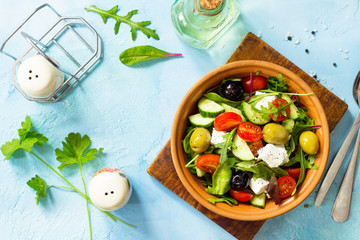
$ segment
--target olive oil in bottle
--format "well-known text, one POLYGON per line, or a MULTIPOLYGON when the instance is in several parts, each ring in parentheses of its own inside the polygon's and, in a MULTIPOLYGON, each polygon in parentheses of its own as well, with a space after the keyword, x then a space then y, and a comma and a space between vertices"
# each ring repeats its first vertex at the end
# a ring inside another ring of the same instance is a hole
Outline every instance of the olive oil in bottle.
POLYGON ((171 15, 173 23, 178 33, 186 42, 195 47, 205 49, 210 46, 225 33, 228 28, 236 21, 240 13, 239 0, 176 0, 171 9, 171 15))

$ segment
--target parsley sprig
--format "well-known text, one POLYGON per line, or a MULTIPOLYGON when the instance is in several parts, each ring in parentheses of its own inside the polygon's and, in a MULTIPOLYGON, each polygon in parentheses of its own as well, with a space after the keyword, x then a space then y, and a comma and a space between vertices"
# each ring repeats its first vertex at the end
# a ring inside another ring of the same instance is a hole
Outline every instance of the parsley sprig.
POLYGON ((85 8, 85 10, 89 12, 90 11, 97 13, 100 15, 105 25, 107 22, 108 18, 112 18, 116 21, 114 29, 116 35, 117 34, 118 34, 121 22, 129 25, 131 29, 132 40, 134 41, 136 39, 137 35, 137 30, 139 30, 149 38, 151 37, 159 41, 159 37, 154 30, 147 27, 152 22, 150 21, 135 22, 130 19, 136 14, 137 14, 138 10, 133 10, 129 12, 125 16, 121 16, 117 15, 118 7, 118 5, 117 5, 109 10, 104 10, 100 9, 93 5, 89 6, 89 8, 85 8))
MULTIPOLYGON (((88 197, 82 169, 82 164, 87 162, 96 158, 96 155, 102 152, 103 148, 95 149, 96 148, 89 149, 91 142, 90 138, 86 135, 82 136, 78 133, 70 133, 65 139, 62 150, 57 147, 56 152, 57 159, 61 164, 58 168, 61 170, 74 163, 78 164, 85 191, 85 194, 76 187, 58 171, 47 162, 35 153, 31 148, 36 144, 41 146, 49 140, 42 134, 36 131, 32 130, 31 118, 27 115, 25 119, 21 124, 21 128, 17 130, 19 138, 15 138, 3 144, 1 150, 6 159, 3 160, 9 160, 15 157, 13 154, 19 150, 23 150, 29 153, 44 164, 54 173, 64 181, 69 187, 54 185, 48 185, 44 179, 37 175, 28 181, 27 185, 36 191, 36 203, 38 204, 41 198, 45 198, 47 196, 46 192, 51 187, 55 187, 76 192, 86 200, 89 223, 90 239, 92 239, 90 215, 88 204, 89 203, 93 204, 90 198, 88 197)), ((94 205, 93 206, 102 212, 114 221, 119 221, 131 227, 135 227, 118 218, 111 213, 101 210, 94 205)))

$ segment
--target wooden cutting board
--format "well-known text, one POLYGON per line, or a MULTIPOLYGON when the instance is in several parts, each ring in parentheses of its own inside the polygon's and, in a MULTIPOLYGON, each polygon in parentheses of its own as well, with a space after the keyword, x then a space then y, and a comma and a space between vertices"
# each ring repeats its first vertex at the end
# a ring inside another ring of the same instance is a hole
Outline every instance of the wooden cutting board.
MULTIPOLYGON (((248 33, 247 35, 229 59, 227 63, 240 60, 262 60, 275 63, 284 67, 295 73, 305 81, 313 90, 319 99, 323 106, 328 120, 330 131, 332 131, 340 120, 347 109, 347 104, 340 99, 307 74, 259 38, 252 33, 248 33)), ((147 170, 149 174, 195 208, 231 234, 237 239, 248 240, 252 239, 261 227, 265 221, 261 221, 251 222, 234 220, 220 216, 208 210, 197 202, 187 191, 182 184, 176 173, 175 169, 172 163, 170 144, 169 140, 157 157, 147 170)))

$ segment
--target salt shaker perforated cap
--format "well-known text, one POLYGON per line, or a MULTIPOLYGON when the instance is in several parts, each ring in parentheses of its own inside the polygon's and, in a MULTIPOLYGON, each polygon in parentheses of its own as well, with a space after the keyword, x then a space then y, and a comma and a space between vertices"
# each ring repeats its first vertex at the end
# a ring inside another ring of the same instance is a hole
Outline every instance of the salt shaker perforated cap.
POLYGON ((27 94, 33 97, 37 97, 42 98, 50 96, 55 90, 59 88, 64 81, 64 76, 62 72, 56 68, 41 55, 35 55, 25 60, 19 67, 17 73, 17 80, 22 90, 27 94))
POLYGON ((96 173, 94 175, 90 181, 88 186, 89 190, 89 196, 94 205, 103 210, 108 211, 112 211, 117 210, 124 206, 128 201, 131 195, 132 189, 129 181, 125 173, 119 169, 106 167, 100 170, 96 173))

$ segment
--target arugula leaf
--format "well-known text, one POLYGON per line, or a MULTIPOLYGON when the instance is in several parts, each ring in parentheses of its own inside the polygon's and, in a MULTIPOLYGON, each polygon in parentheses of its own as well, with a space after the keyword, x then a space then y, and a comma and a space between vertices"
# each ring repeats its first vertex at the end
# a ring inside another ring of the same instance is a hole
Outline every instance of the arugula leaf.
POLYGON ((127 49, 122 52, 119 57, 121 62, 126 65, 130 66, 136 63, 159 58, 162 58, 174 56, 180 56, 183 54, 177 53, 170 53, 156 48, 152 46, 147 45, 145 46, 138 46, 127 49))
POLYGON ((303 164, 306 169, 313 169, 317 170, 318 168, 315 164, 315 159, 316 155, 309 155, 303 152, 304 151, 300 148, 299 148, 294 157, 290 158, 289 163, 288 161, 285 165, 284 163, 284 167, 290 167, 295 164, 297 163, 303 164))
POLYGON ((234 204, 237 205, 238 203, 239 202, 235 199, 231 197, 227 197, 225 196, 218 198, 214 198, 216 197, 212 196, 207 200, 214 205, 219 202, 223 202, 226 203, 231 206, 234 204))
POLYGON ((25 120, 21 124, 22 128, 18 129, 18 133, 19 137, 18 139, 15 138, 10 141, 9 141, 2 145, 1 150, 6 159, 3 160, 9 160, 14 152, 18 151, 16 150, 22 149, 28 152, 30 152, 32 147, 36 143, 41 146, 49 140, 42 134, 35 131, 31 131, 32 125, 30 116, 26 116, 25 120))
POLYGON ((267 80, 267 87, 265 88, 279 92, 287 92, 288 90, 288 85, 284 78, 283 78, 282 74, 279 73, 277 78, 273 76, 270 76, 267 80))
POLYGON ((90 147, 91 142, 90 138, 86 135, 81 137, 80 133, 70 133, 65 139, 66 142, 62 142, 63 146, 63 151, 58 148, 55 150, 56 156, 57 161, 61 162, 61 164, 58 168, 62 170, 66 167, 75 163, 82 164, 80 163, 85 163, 96 158, 96 155, 102 152, 103 148, 95 149, 96 148, 88 149, 89 145, 90 147))
POLYGON ((27 185, 32 188, 36 191, 36 195, 35 200, 36 198, 36 204, 38 205, 41 198, 45 198, 46 196, 46 191, 48 187, 48 186, 45 180, 37 175, 34 176, 36 177, 31 178, 28 182, 27 180, 27 185))
POLYGON ((138 10, 133 10, 129 12, 128 12, 126 16, 121 16, 117 15, 118 7, 118 5, 117 5, 109 10, 103 10, 98 8, 94 5, 92 5, 84 9, 88 12, 91 11, 99 14, 103 20, 104 24, 106 24, 108 18, 112 18, 116 21, 115 28, 114 27, 115 34, 118 34, 120 25, 122 22, 129 25, 131 28, 132 41, 133 40, 134 42, 137 36, 137 32, 135 31, 139 30, 149 38, 151 37, 159 41, 159 37, 154 30, 147 27, 145 27, 152 23, 149 21, 135 22, 130 19, 136 14, 137 14, 138 10))
POLYGON ((291 105, 295 100, 290 102, 289 102, 284 105, 283 106, 281 102, 278 102, 279 106, 277 107, 272 103, 268 103, 269 109, 261 105, 261 110, 256 108, 252 106, 252 109, 257 112, 261 114, 264 119, 269 118, 272 113, 273 115, 273 120, 277 118, 279 113, 281 112, 284 116, 287 116, 285 109, 291 105))
POLYGON ((237 128, 234 128, 231 132, 223 136, 223 138, 225 138, 224 146, 221 148, 220 153, 220 165, 224 164, 228 159, 227 153, 228 149, 228 147, 232 145, 233 144, 232 140, 236 132, 237 128))

